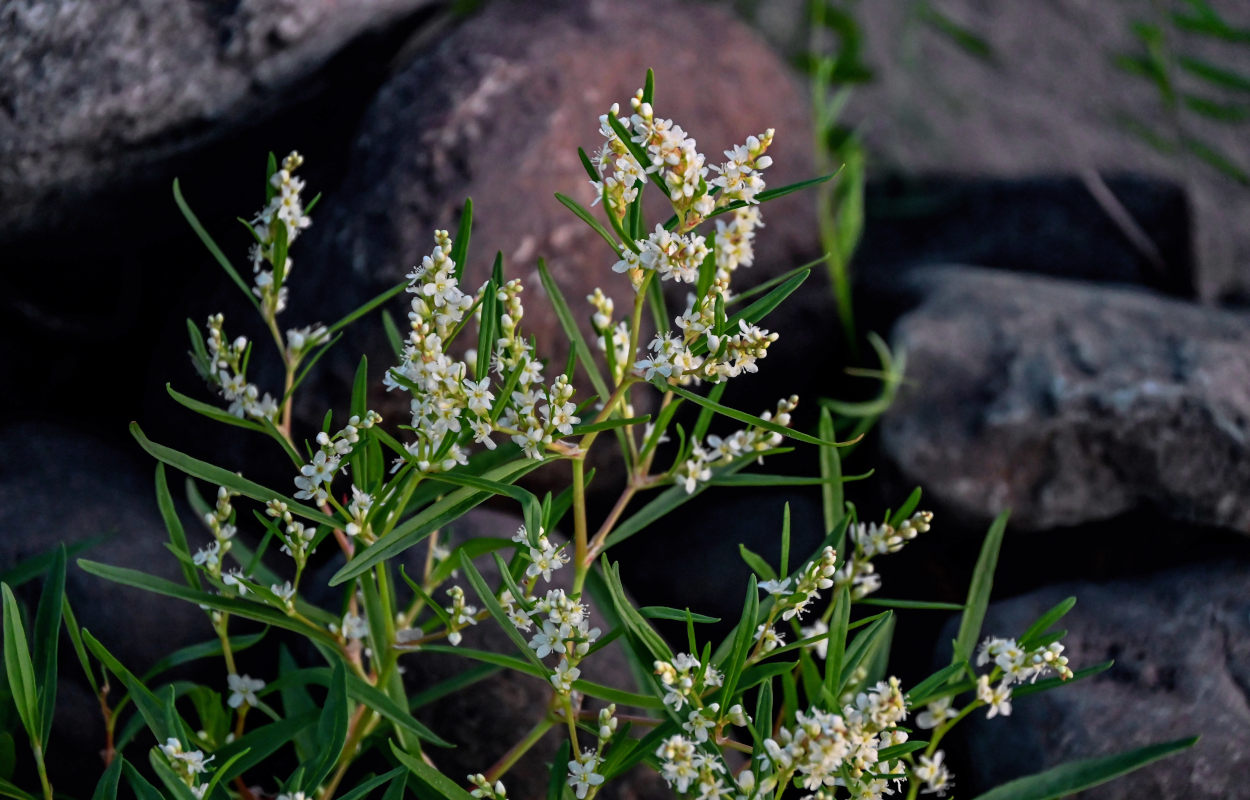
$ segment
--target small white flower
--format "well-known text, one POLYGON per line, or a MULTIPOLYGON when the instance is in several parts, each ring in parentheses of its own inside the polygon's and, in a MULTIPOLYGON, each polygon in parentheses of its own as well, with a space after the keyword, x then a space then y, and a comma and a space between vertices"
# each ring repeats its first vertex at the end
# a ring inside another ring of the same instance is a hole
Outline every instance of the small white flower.
POLYGON ((598 758, 594 751, 586 750, 578 759, 568 762, 569 775, 567 781, 569 786, 574 789, 579 800, 584 800, 591 787, 601 785, 605 778, 594 771, 598 764, 598 758))
POLYGON ((227 679, 229 688, 231 692, 227 702, 230 707, 236 709, 245 704, 252 707, 258 706, 259 702, 256 692, 263 689, 267 683, 258 679, 254 679, 247 675, 230 674, 227 679))

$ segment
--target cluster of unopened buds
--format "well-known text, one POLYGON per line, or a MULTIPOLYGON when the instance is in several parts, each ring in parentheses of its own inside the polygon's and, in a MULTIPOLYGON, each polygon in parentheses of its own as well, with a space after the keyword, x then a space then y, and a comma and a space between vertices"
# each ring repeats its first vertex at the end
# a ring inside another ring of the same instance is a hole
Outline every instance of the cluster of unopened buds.
POLYGON ((228 412, 241 418, 265 419, 276 423, 280 411, 278 401, 266 392, 262 395, 257 385, 247 382, 245 372, 249 343, 246 337, 240 336, 228 342, 224 329, 224 316, 219 313, 209 317, 206 328, 207 335, 205 341, 209 360, 208 379, 211 384, 215 385, 223 398, 229 402, 228 412))
MULTIPOLYGON (((711 480, 715 468, 727 465, 745 456, 759 455, 779 446, 783 440, 781 434, 759 426, 752 426, 745 429, 740 429, 726 436, 709 435, 704 442, 696 441, 693 445, 689 457, 675 467, 674 479, 688 494, 692 494, 698 486, 711 480)), ((786 427, 790 425, 792 413, 798 404, 798 396, 792 395, 777 402, 776 413, 766 411, 759 415, 761 419, 786 427)))
POLYGON ((320 504, 328 500, 328 488, 340 466, 343 458, 351 453, 360 440, 360 431, 369 429, 381 421, 380 415, 373 411, 368 411, 363 418, 353 415, 344 428, 332 435, 322 431, 315 437, 319 448, 309 463, 300 468, 301 474, 295 477, 294 482, 298 490, 293 496, 297 499, 313 499, 320 504))
POLYGON ((895 527, 887 523, 858 523, 849 529, 850 542, 854 545, 849 559, 845 559, 836 576, 837 585, 850 587, 852 599, 858 600, 878 590, 882 583, 872 561, 876 556, 895 553, 918 535, 930 531, 933 514, 929 511, 918 511, 895 527))
POLYGON ((249 225, 256 240, 249 254, 253 270, 256 275, 253 293, 261 300, 263 312, 270 319, 285 308, 287 296, 284 278, 290 274, 293 263, 288 255, 280 266, 275 263, 277 256, 278 227, 282 226, 285 242, 288 247, 312 222, 305 212, 301 194, 304 188, 304 181, 293 174, 303 162, 303 157, 297 152, 293 151, 283 159, 281 166, 270 178, 270 197, 265 207, 254 216, 249 225), (279 276, 274 275, 280 269, 279 276))

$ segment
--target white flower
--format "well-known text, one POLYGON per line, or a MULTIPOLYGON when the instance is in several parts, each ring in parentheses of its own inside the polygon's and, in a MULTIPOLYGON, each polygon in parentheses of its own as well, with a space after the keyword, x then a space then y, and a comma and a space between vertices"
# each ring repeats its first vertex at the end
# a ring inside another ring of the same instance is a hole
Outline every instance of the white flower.
POLYGON ((924 794, 933 793, 941 796, 953 788, 953 781, 947 768, 943 763, 945 753, 939 749, 931 758, 924 755, 919 756, 920 764, 913 768, 913 776, 925 782, 924 794))
MULTIPOLYGON (((822 620, 817 618, 812 625, 800 627, 800 635, 804 638, 811 638, 828 633, 828 625, 822 620)), ((815 651, 816 655, 823 660, 827 658, 828 642, 828 638, 826 637, 807 647, 815 651)))
POLYGON ((923 729, 931 729, 937 727, 946 721, 957 716, 958 712, 951 708, 953 699, 952 695, 938 699, 928 704, 925 711, 921 712, 916 719, 917 726, 923 729))
POLYGON ((231 692, 227 702, 230 707, 236 709, 245 704, 253 707, 258 706, 259 702, 256 692, 263 689, 267 683, 258 679, 254 679, 247 675, 230 674, 227 679, 229 688, 231 692))
POLYGON ((552 684, 558 693, 566 695, 572 691, 572 685, 580 676, 580 670, 570 666, 568 660, 562 660, 557 667, 555 673, 549 678, 552 684))
POLYGON ((990 688, 988 675, 981 675, 977 683, 977 698, 988 706, 987 718, 992 718, 997 715, 1009 716, 1012 710, 1011 697, 1011 691, 1008 681, 1004 679, 997 687, 990 688))
POLYGON ((598 758, 594 751, 586 750, 578 759, 568 762, 569 775, 567 781, 569 786, 574 789, 579 800, 583 800, 591 787, 601 785, 604 780, 603 776, 594 772, 598 764, 598 758))

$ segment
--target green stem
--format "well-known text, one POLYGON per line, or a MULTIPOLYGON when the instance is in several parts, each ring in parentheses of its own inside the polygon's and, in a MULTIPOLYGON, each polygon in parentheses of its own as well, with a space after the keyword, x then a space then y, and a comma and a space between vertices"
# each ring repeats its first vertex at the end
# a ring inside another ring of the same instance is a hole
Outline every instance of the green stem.
POLYGON ((574 516, 574 540, 575 544, 574 563, 575 570, 573 586, 573 597, 580 595, 589 566, 587 562, 588 542, 583 455, 572 459, 572 504, 574 516))
POLYGON ((53 800, 53 794, 51 785, 49 781, 41 745, 37 742, 32 742, 32 747, 36 762, 37 770, 39 774, 43 796, 47 800, 53 800))
POLYGON ((555 723, 550 717, 544 716, 528 733, 525 737, 516 743, 496 764, 491 767, 485 775, 487 781, 493 784, 513 766, 529 750, 538 742, 555 723))

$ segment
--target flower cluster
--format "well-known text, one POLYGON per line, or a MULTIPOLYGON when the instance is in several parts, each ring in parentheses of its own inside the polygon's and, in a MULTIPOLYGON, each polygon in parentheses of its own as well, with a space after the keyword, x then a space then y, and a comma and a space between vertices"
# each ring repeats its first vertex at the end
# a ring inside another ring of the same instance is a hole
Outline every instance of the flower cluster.
POLYGON ((342 459, 351 453, 360 440, 361 431, 370 429, 382 419, 376 412, 367 411, 363 419, 353 414, 344 428, 332 435, 322 431, 315 436, 318 447, 310 462, 301 467, 300 474, 294 478, 294 482, 298 490, 293 496, 297 499, 312 499, 322 504, 328 500, 328 488, 342 463, 342 459))
MULTIPOLYGON (((693 493, 698 485, 711 479, 713 468, 726 465, 745 456, 760 454, 779 446, 783 439, 781 434, 759 426, 752 426, 745 429, 740 429, 724 437, 709 435, 704 442, 695 441, 688 457, 674 468, 674 479, 689 494, 693 493)), ((766 411, 759 415, 761 419, 786 427, 790 426, 791 414, 798 405, 798 396, 791 396, 778 401, 775 413, 766 411)))
POLYGON ((265 317, 271 318, 284 309, 286 304, 285 278, 290 274, 293 263, 288 254, 280 265, 276 261, 303 230, 311 226, 311 220, 305 213, 301 195, 305 182, 293 174, 303 164, 303 157, 297 152, 293 151, 283 159, 281 166, 269 177, 268 203, 249 223, 256 240, 249 253, 251 264, 256 275, 253 293, 260 299, 265 317), (280 239, 286 243, 284 247, 277 247, 280 239))
POLYGON ((873 798, 892 792, 888 783, 903 781, 906 766, 900 761, 881 762, 879 754, 882 749, 904 743, 909 737, 900 727, 906 715, 905 701, 897 678, 891 678, 855 696, 854 701, 844 706, 840 714, 812 708, 807 712, 796 712, 794 726, 779 728, 776 737, 765 740, 765 753, 760 756, 761 776, 751 797, 770 795, 777 787, 795 778, 809 791, 819 791, 827 787, 845 786, 853 798, 873 798))
POLYGON ((724 675, 711 664, 704 665, 693 655, 682 653, 676 655, 672 661, 655 660, 654 670, 666 692, 663 702, 675 711, 679 711, 687 703, 696 708, 702 705, 699 698, 707 691, 723 685, 724 675))
MULTIPOLYGON (((649 275, 695 286, 705 276, 707 289, 689 295, 685 312, 673 320, 682 333, 658 332, 648 347, 648 354, 634 365, 648 381, 659 375, 668 381, 683 385, 702 380, 717 382, 757 369, 756 362, 778 335, 741 320, 732 326, 725 317, 725 308, 735 299, 729 284, 738 266, 750 266, 754 259, 753 241, 756 229, 762 226, 757 197, 765 185, 761 174, 772 162, 765 153, 774 138, 772 129, 724 152, 727 162, 709 166, 693 140, 671 120, 656 117, 640 89, 631 102, 633 113, 627 120, 618 118, 619 104, 601 118, 601 132, 606 141, 597 158, 603 181, 592 181, 600 198, 605 198, 610 213, 623 220, 628 204, 635 200, 648 174, 657 173, 678 217, 676 231, 659 224, 644 238, 624 243, 613 271, 627 274, 637 292, 649 275), (718 219, 715 233, 707 237, 693 230, 714 213, 729 213, 728 219, 718 219), (629 135, 629 143, 622 140, 610 120, 615 120, 629 135), (640 164, 634 152, 645 153, 646 165, 640 164)), ((609 334, 607 323, 595 327, 601 338, 609 334)))
POLYGON ((898 552, 907 542, 930 529, 933 513, 928 511, 919 511, 901 523, 897 529, 887 523, 858 523, 850 528, 849 536, 854 548, 849 559, 844 561, 836 576, 836 585, 850 587, 852 598, 858 600, 878 590, 882 583, 871 560, 876 556, 898 552))
POLYGON ((264 419, 276 423, 280 412, 278 401, 267 393, 262 396, 258 387, 246 380, 246 366, 250 347, 247 337, 240 336, 229 342, 224 331, 224 316, 219 313, 209 317, 206 328, 207 335, 205 340, 209 363, 205 373, 210 383, 216 386, 221 396, 230 403, 228 412, 241 418, 264 419))
POLYGON ((198 776, 206 774, 208 763, 213 760, 213 756, 207 756, 200 750, 186 750, 179 738, 169 737, 164 744, 159 745, 159 749, 166 758, 169 765, 198 798, 202 798, 209 785, 201 782, 198 776))
POLYGON ((569 435, 579 419, 574 413, 573 388, 565 376, 558 376, 549 388, 544 384, 543 366, 518 330, 524 311, 520 298, 521 282, 513 280, 497 288, 495 299, 500 307, 499 332, 492 354, 473 354, 473 360, 487 357, 511 392, 498 403, 488 375, 476 380, 469 376, 469 362, 452 357, 447 349, 472 308, 481 304, 490 285, 484 286, 475 298, 461 291, 452 254, 453 243, 446 231, 436 231, 434 250, 408 274, 411 295, 410 332, 399 364, 386 374, 387 389, 402 388, 411 391, 412 429, 416 439, 404 445, 420 472, 446 471, 468 462, 462 432, 471 432, 473 441, 494 450, 493 433, 507 433, 529 458, 541 459, 556 435, 569 435))
POLYGON ((820 590, 831 588, 834 584, 833 577, 836 571, 836 554, 831 546, 826 546, 818 557, 808 562, 798 574, 781 579, 761 582, 759 588, 778 598, 773 610, 784 620, 801 617, 811 602, 820 597, 820 590))
POLYGON ((203 519, 213 537, 213 541, 205 547, 198 550, 192 557, 193 564, 202 568, 211 576, 238 588, 240 596, 247 591, 238 581, 240 576, 237 570, 222 573, 222 562, 225 555, 230 550, 232 541, 237 531, 235 524, 235 512, 231 501, 237 494, 224 487, 219 487, 215 505, 212 510, 205 512, 203 519))

